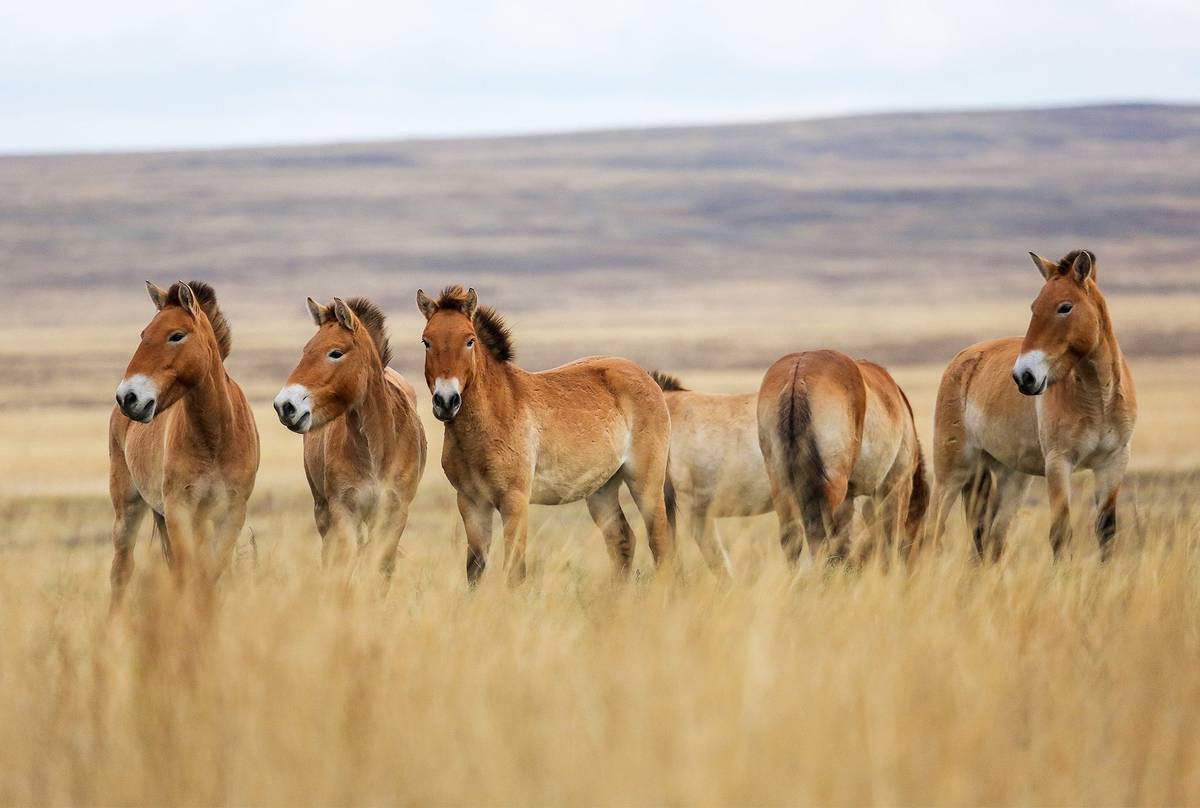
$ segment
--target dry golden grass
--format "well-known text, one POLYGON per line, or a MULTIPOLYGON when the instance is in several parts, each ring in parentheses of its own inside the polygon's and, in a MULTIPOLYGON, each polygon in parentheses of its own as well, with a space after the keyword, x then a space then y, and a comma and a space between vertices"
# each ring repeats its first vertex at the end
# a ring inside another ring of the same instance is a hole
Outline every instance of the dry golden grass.
MULTIPOLYGON (((118 373, 133 336, 83 331, 77 371, 56 372, 54 343, 28 339, 24 358, 47 369, 38 384, 5 391, 0 464, 0 804, 1080 804, 1200 803, 1200 506, 1193 501, 1197 478, 1195 362, 1182 358, 1137 364, 1143 412, 1116 560, 1100 567, 1089 534, 1090 506, 1078 506, 1075 553, 1059 566, 1050 564, 1042 489, 1027 502, 1004 564, 980 569, 969 561, 961 523, 940 551, 909 571, 785 569, 771 516, 722 523, 738 576, 727 590, 716 585, 685 536, 680 579, 657 579, 642 541, 635 583, 611 586, 603 544, 580 505, 533 511, 530 581, 510 591, 493 569, 476 593, 464 586, 465 547, 449 487, 437 463, 441 430, 430 421, 431 455, 392 590, 383 598, 364 570, 348 590, 323 581, 296 437, 274 423, 265 399, 307 330, 292 325, 240 334, 243 353, 276 357, 241 366, 263 432, 263 464, 249 522, 259 550, 256 562, 245 540, 210 619, 200 619, 175 600, 156 548, 142 541, 129 604, 114 620, 107 617, 110 510, 104 495, 107 377, 118 373), (90 404, 29 407, 33 394, 90 404)), ((939 367, 896 367, 927 440, 939 367)), ((754 370, 683 370, 690 385, 713 390, 752 389, 754 370)), ((550 320, 517 333, 536 350, 569 331, 550 320)), ((656 324, 613 339, 654 339, 656 324)), ((870 340, 862 325, 846 338, 870 340)))

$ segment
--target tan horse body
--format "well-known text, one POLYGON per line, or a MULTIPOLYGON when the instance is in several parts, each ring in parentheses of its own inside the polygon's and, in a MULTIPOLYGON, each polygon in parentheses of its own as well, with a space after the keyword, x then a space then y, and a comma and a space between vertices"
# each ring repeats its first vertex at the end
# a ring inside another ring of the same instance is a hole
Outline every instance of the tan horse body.
POLYGON ((176 283, 166 290, 146 283, 158 312, 142 333, 140 343, 118 388, 109 427, 110 493, 115 513, 113 532, 114 554, 111 577, 114 605, 118 603, 131 572, 137 530, 147 511, 152 511, 164 552, 180 584, 211 585, 227 566, 245 520, 247 501, 252 492, 259 461, 259 442, 254 420, 242 390, 226 373, 223 362, 230 349, 230 331, 211 288, 201 283, 176 283))
POLYGON ((604 535, 618 575, 628 575, 633 555, 633 533, 618 504, 619 486, 625 482, 645 522, 654 559, 661 565, 673 556, 673 536, 665 510, 664 489, 671 422, 661 391, 643 369, 626 359, 596 356, 535 374, 513 365, 511 341, 507 328, 492 310, 479 307, 475 291, 453 287, 435 301, 418 291, 417 302, 427 321, 422 339, 426 346, 425 378, 433 395, 434 415, 446 424, 442 466, 455 490, 468 541, 467 577, 474 584, 485 569, 495 510, 501 514, 510 584, 524 578, 529 503, 555 505, 585 499, 591 516, 604 535))
POLYGON ((732 572, 730 561, 716 526, 717 518, 754 516, 770 512, 773 507, 770 485, 758 437, 757 394, 713 394, 686 389, 673 377, 653 371, 652 376, 663 390, 671 418, 671 446, 668 467, 668 514, 673 518, 681 512, 709 568, 720 577, 729 577, 732 572))
POLYGON ((1074 469, 1091 469, 1095 472, 1096 531, 1102 553, 1107 556, 1116 528, 1116 501, 1127 463, 1136 416, 1136 398, 1132 378, 1116 339, 1106 303, 1097 285, 1094 255, 1077 250, 1056 263, 1031 254, 1046 283, 1032 307, 1033 313, 1027 335, 978 343, 959 353, 944 373, 938 395, 935 419, 936 510, 932 525, 934 541, 940 536, 953 503, 961 494, 978 555, 998 558, 1003 550, 1004 539, 1033 476, 1046 476, 1052 514, 1051 545, 1056 556, 1070 536, 1070 475, 1074 469))
POLYGON ((849 548, 849 529, 856 497, 866 498, 864 516, 876 526, 876 540, 901 536, 903 553, 907 555, 918 534, 927 502, 922 455, 910 407, 901 389, 883 368, 870 362, 856 361, 836 351, 824 350, 790 354, 777 361, 766 373, 757 400, 759 438, 781 531, 781 543, 790 561, 798 560, 806 537, 812 552, 820 551, 828 537, 833 539, 828 556, 846 559, 849 548))
POLYGON ((328 565, 344 565, 354 548, 368 548, 387 581, 393 572, 398 547, 426 460, 426 438, 416 409, 415 390, 401 375, 387 366, 391 354, 383 314, 370 302, 360 298, 320 306, 310 298, 307 303, 318 331, 306 345, 300 361, 273 403, 280 421, 290 429, 303 434, 305 470, 314 501, 315 521, 322 538, 322 560, 328 565))

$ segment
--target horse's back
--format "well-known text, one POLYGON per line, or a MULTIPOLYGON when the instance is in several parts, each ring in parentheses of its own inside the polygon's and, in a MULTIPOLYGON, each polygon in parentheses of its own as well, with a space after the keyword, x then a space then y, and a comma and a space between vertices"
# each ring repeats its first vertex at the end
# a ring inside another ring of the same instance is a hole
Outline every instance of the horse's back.
POLYGON ((976 343, 957 354, 944 372, 939 388, 935 412, 935 470, 939 477, 948 476, 965 463, 980 462, 980 451, 1002 465, 1031 474, 1041 474, 1044 464, 1039 440, 1035 399, 1021 394, 1012 380, 1012 369, 1021 350, 1022 337, 1008 337, 976 343))
POLYGON ((771 508, 769 484, 758 438, 756 394, 725 395, 688 391, 666 392, 666 399, 671 418, 669 475, 678 496, 690 499, 696 507, 706 506, 712 516, 753 515, 766 512, 771 508))
POLYGON ((670 417, 661 389, 641 366, 621 357, 592 356, 549 370, 534 373, 520 372, 520 390, 524 405, 532 419, 535 462, 532 501, 539 504, 557 504, 588 496, 620 470, 647 466, 660 468, 665 475, 670 436, 670 417))

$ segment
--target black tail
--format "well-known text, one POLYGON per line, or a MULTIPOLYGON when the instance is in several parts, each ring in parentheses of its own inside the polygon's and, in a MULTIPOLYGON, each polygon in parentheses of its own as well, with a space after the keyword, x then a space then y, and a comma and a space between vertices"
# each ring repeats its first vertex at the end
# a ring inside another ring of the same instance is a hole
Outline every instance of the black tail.
POLYGON ((677 508, 676 493, 670 478, 668 474, 666 478, 664 486, 664 499, 668 521, 673 535, 676 531, 676 520, 677 508))
POLYGON ((912 488, 906 520, 906 529, 910 537, 919 537, 930 500, 930 491, 926 477, 924 456, 919 441, 916 446, 916 461, 912 481, 912 488))
MULTIPOLYGON (((825 467, 816 444, 812 426, 812 411, 807 386, 793 377, 792 383, 780 394, 778 430, 787 482, 799 502, 807 529, 820 525, 824 521, 823 506, 823 488, 827 479, 825 467)), ((815 541, 818 537, 810 536, 809 541, 815 541)))

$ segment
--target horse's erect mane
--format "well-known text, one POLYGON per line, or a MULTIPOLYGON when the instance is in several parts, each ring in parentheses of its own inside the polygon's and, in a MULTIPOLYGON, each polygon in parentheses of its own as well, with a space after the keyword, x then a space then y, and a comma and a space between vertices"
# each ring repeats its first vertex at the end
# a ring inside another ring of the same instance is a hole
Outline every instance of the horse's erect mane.
POLYGON ((1075 261, 1081 254, 1086 253, 1090 256, 1093 266, 1096 262, 1095 255, 1086 250, 1078 249, 1072 251, 1058 261, 1058 269, 1060 273, 1065 274, 1070 271, 1075 261))
MULTIPOLYGON (((228 358, 232 345, 232 333, 228 322, 218 305, 215 290, 205 282, 199 281, 190 281, 186 283, 191 289, 199 306, 203 310, 209 321, 216 337, 222 359, 228 358)), ((165 305, 182 306, 179 296, 180 283, 176 282, 168 290, 165 305)))
POLYGON ((678 377, 667 374, 657 370, 650 370, 649 374, 653 380, 657 383, 661 390, 665 392, 676 391, 687 391, 678 377))
MULTIPOLYGON (((511 332, 501 316, 492 307, 478 306, 473 317, 473 326, 478 337, 483 345, 494 358, 502 362, 511 362, 515 357, 515 349, 511 332)), ((456 285, 443 289, 436 303, 438 309, 454 309, 465 312, 467 292, 462 286, 456 285)))
POLYGON ((392 359, 389 336, 386 329, 386 319, 381 309, 365 297, 356 297, 345 301, 347 306, 352 310, 366 329, 378 352, 383 366, 387 367, 392 359))

